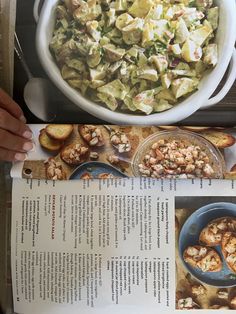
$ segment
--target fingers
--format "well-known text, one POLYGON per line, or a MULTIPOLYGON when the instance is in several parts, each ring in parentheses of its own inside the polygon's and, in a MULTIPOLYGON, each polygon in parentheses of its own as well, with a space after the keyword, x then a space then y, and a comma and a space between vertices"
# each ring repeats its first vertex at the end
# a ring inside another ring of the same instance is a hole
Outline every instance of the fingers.
POLYGON ((1 129, 0 130, 0 148, 6 149, 9 150, 13 150, 17 152, 27 152, 33 149, 33 144, 32 142, 21 137, 13 134, 5 130, 1 129))
POLYGON ((23 137, 27 139, 31 139, 32 137, 32 133, 29 128, 28 126, 27 126, 21 121, 16 118, 10 114, 5 110, 1 108, 0 109, 0 129, 3 129, 10 132, 23 137))
POLYGON ((25 123, 26 121, 25 117, 24 116, 23 112, 17 103, 13 101, 11 97, 1 89, 0 90, 0 107, 6 110, 7 111, 16 118, 21 120, 21 121, 25 123))
POLYGON ((9 161, 21 161, 26 160, 27 152, 33 149, 33 144, 31 141, 32 137, 32 133, 29 128, 26 124, 26 120, 22 111, 18 104, 14 102, 9 95, 8 95, 0 88, 0 160, 9 161))
POLYGON ((17 161, 24 161, 26 159, 26 155, 25 153, 21 153, 5 149, 1 148, 0 149, 0 161, 10 161, 8 162, 17 161))

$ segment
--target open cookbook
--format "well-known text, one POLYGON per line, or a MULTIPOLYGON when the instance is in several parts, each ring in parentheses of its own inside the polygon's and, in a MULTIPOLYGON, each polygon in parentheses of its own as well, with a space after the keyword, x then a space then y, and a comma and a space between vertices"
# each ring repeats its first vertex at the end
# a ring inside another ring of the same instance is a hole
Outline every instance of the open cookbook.
POLYGON ((12 167, 13 184, 11 261, 12 265, 14 308, 17 313, 31 314, 34 309, 35 314, 46 313, 97 313, 156 313, 162 311, 173 313, 177 310, 190 310, 194 313, 201 309, 209 310, 213 313, 223 309, 236 309, 236 196, 235 178, 236 172, 235 129, 202 127, 147 127, 104 125, 39 124, 30 126, 33 131, 35 147, 24 162, 17 163, 12 167))
MULTIPOLYGON (((14 100, 23 106, 33 137, 34 147, 23 162, 14 163, 10 172, 13 179, 11 213, 11 273, 14 310, 7 312, 23 314, 112 314, 145 314, 174 313, 187 310, 191 313, 217 313, 224 310, 236 310, 236 121, 235 98, 236 56, 235 48, 236 30, 236 4, 234 0, 21 0, 17 2, 15 35, 12 29, 15 16, 8 27, 11 32, 9 47, 15 42, 14 100)), ((0 68, 1 73, 9 73, 9 77, 13 76, 12 55, 8 61, 8 70, 0 68)), ((0 0, 7 11, 15 14, 15 1, 10 5, 0 0)), ((11 90, 12 82, 5 87, 11 90)))

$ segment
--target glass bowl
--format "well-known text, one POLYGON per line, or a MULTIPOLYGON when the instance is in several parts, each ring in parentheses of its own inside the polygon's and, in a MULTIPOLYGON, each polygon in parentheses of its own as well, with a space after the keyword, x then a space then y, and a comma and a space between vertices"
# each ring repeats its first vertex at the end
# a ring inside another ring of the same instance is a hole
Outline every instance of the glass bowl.
MULTIPOLYGON (((151 149, 152 145, 156 142, 163 139, 172 141, 172 140, 184 142, 185 144, 190 145, 199 146, 202 152, 203 150, 209 158, 209 162, 215 173, 208 177, 207 176, 201 177, 196 176, 196 178, 203 178, 220 179, 224 178, 224 174, 226 170, 225 162, 223 157, 219 149, 206 139, 198 134, 187 131, 180 130, 180 129, 171 131, 161 131, 153 134, 145 139, 145 141, 139 145, 133 157, 132 162, 132 170, 135 177, 143 176, 142 175, 139 170, 139 165, 144 163, 144 158, 148 153, 151 149)), ((172 178, 181 178, 181 175, 175 175, 172 176, 172 178)), ((165 177, 170 178, 171 176, 163 175, 159 177, 165 177)))

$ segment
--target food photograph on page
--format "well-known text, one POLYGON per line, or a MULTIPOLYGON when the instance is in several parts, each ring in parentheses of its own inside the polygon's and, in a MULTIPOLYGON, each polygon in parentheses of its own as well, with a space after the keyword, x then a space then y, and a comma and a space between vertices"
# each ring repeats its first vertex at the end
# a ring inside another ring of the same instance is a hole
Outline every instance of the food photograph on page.
POLYGON ((28 158, 20 164, 13 166, 12 177, 18 177, 40 179, 65 180, 84 179, 99 179, 129 177, 149 177, 155 179, 165 178, 170 179, 193 179, 197 178, 216 179, 236 179, 236 130, 232 128, 186 127, 165 126, 159 127, 147 127, 103 125, 40 124, 41 125, 30 125, 34 135, 35 149, 28 154, 28 158))
MULTIPOLYGON (((67 0, 35 1, 34 5, 25 0, 17 8, 16 47, 17 55, 15 59, 17 66, 15 83, 19 86, 16 91, 17 97, 22 98, 20 94, 24 89, 24 99, 31 112, 43 121, 68 122, 80 123, 83 119, 85 123, 103 121, 114 124, 139 125, 170 125, 192 116, 197 118, 189 121, 193 126, 204 122, 219 125, 215 118, 216 112, 208 112, 214 108, 228 109, 231 113, 234 94, 230 90, 236 78, 236 54, 234 46, 236 37, 236 26, 234 22, 235 2, 231 0, 220 1, 216 0, 179 1, 125 0, 91 0, 87 1, 67 0), (33 11, 36 22, 33 33, 31 28, 30 36, 36 45, 29 45, 22 30, 22 26, 19 21, 24 9, 29 16, 27 20, 33 20, 33 11), (19 74, 25 66, 28 62, 28 82, 23 86, 22 78, 19 74), (203 117, 203 121, 198 120, 198 116, 203 117), (21 61, 24 54, 26 59, 21 61), (24 63, 23 68, 20 63, 24 63), (37 99, 33 96, 37 94, 37 99)), ((224 113, 232 123, 230 117, 224 113)))
POLYGON ((175 197, 175 221, 176 243, 176 309, 182 310, 199 309, 217 309, 221 310, 225 309, 232 310, 236 310, 236 205, 236 197, 201 197, 175 197))

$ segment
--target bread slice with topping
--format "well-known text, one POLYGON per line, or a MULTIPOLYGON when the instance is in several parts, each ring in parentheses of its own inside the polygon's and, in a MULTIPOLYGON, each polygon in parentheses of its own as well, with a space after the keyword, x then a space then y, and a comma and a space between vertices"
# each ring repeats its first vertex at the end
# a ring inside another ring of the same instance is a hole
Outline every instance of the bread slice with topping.
POLYGON ((199 242, 202 244, 209 246, 216 246, 221 244, 223 233, 227 231, 235 231, 236 233, 236 217, 222 217, 213 220, 209 222, 205 228, 201 231, 199 238, 199 242))
POLYGON ((66 180, 67 178, 67 176, 64 168, 63 167, 62 163, 56 160, 55 158, 51 157, 45 162, 46 170, 46 175, 47 179, 54 180, 66 180))
POLYGON ((228 231, 223 234, 221 246, 222 252, 225 260, 228 267, 232 272, 236 273, 236 233, 228 231))
POLYGON ((193 267, 199 269, 203 272, 217 272, 222 270, 222 261, 220 256, 217 251, 212 248, 198 245, 194 245, 196 246, 190 246, 186 248, 183 254, 184 261, 193 267))
POLYGON ((219 148, 224 148, 229 147, 235 144, 236 140, 235 139, 232 135, 222 132, 218 131, 209 130, 207 131, 201 132, 200 135, 202 136, 219 148))
POLYGON ((105 143, 103 133, 101 127, 94 125, 79 125, 78 128, 80 134, 84 141, 90 146, 103 146, 105 143))
POLYGON ((236 164, 234 164, 231 169, 230 171, 232 172, 236 172, 236 164))
POLYGON ((227 172, 224 174, 224 178, 228 180, 236 180, 236 171, 232 171, 234 172, 227 172))
POLYGON ((89 148, 84 145, 80 143, 73 143, 63 148, 63 149, 60 154, 62 160, 69 165, 73 166, 78 165, 83 162, 87 160, 89 155, 89 148))
POLYGON ((80 178, 81 179, 85 180, 92 179, 93 179, 92 173, 91 175, 89 172, 86 172, 82 174, 80 178))

